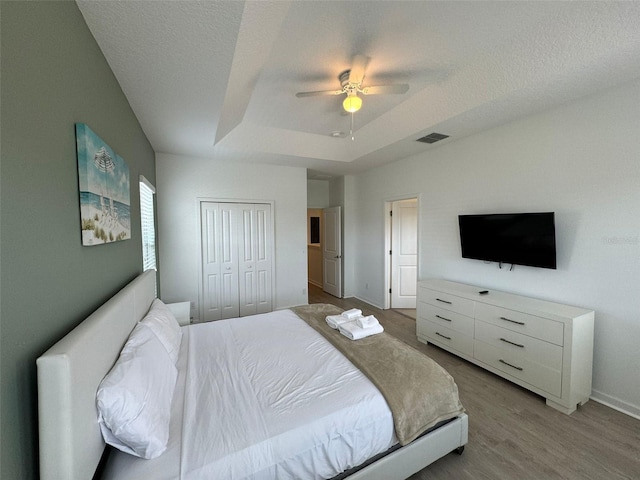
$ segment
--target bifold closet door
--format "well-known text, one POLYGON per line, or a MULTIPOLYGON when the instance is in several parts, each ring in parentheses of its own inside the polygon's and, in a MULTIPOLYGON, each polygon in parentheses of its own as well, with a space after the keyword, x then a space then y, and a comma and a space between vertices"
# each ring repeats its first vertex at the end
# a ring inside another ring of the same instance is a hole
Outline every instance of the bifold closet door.
POLYGON ((209 321, 272 311, 272 264, 273 232, 271 224, 271 204, 246 204, 201 202, 202 291, 202 320, 209 321))
POLYGON ((237 218, 230 204, 223 204, 203 202, 201 206, 202 284, 202 320, 207 321, 239 316, 239 301, 238 262, 235 231, 237 230, 237 218))
POLYGON ((270 312, 272 308, 272 291, 271 284, 272 270, 271 253, 272 249, 271 220, 271 206, 264 204, 252 204, 248 205, 241 204, 237 205, 239 212, 238 239, 239 253, 239 279, 240 317, 260 313, 270 312))

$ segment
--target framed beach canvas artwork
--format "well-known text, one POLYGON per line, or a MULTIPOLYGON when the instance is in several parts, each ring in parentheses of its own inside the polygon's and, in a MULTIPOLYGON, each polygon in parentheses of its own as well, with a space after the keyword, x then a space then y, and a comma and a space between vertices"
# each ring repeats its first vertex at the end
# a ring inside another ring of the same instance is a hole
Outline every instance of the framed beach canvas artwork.
POLYGON ((76 131, 77 155, 78 166, 82 240, 82 244, 87 246, 103 244, 131 238, 130 213, 130 189, 129 168, 126 162, 119 156, 97 135, 85 124, 78 123, 75 125, 76 131))

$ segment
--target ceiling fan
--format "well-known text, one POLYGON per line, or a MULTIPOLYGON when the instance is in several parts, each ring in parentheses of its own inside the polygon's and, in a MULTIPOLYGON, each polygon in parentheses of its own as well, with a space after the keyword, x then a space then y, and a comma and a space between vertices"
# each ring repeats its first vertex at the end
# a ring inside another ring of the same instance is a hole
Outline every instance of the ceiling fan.
POLYGON ((365 71, 369 58, 363 55, 355 55, 351 69, 342 72, 338 77, 341 86, 341 90, 313 91, 296 93, 296 97, 322 96, 325 95, 346 95, 343 105, 344 110, 351 113, 357 112, 362 107, 362 98, 358 96, 358 93, 365 95, 390 94, 402 94, 408 91, 410 85, 404 84, 380 85, 363 87, 362 84, 365 75, 365 71))

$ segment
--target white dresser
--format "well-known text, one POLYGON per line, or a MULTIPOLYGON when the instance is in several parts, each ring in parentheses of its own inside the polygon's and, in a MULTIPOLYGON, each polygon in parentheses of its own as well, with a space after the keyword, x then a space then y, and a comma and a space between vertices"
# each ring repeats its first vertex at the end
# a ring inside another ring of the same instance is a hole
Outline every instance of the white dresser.
POLYGON ((432 343, 546 398, 547 405, 569 414, 589 399, 591 393, 593 348, 594 311, 492 290, 485 294, 479 294, 486 288, 435 279, 418 282, 417 333, 419 341, 432 343))

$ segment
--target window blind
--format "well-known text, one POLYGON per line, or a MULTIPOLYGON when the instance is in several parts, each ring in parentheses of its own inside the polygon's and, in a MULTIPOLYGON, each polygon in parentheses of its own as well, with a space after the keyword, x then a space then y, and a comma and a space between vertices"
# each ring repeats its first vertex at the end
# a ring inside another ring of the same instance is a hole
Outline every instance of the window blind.
POLYGON ((155 229, 154 200, 155 188, 145 178, 141 176, 140 181, 140 198, 141 220, 143 259, 143 271, 152 269, 156 270, 156 248, 155 229))

